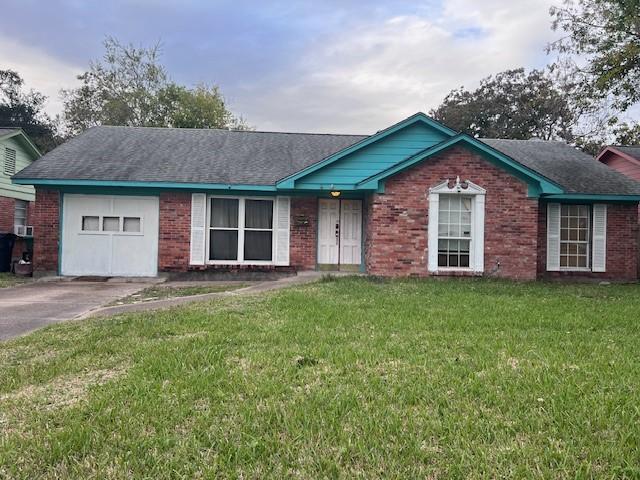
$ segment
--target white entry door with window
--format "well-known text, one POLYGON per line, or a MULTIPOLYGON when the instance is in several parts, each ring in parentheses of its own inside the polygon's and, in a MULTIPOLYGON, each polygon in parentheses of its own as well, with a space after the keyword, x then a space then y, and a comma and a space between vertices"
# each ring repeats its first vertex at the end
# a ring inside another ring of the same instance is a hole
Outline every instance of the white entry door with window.
POLYGON ((159 197, 145 196, 72 195, 65 194, 63 204, 63 220, 61 274, 66 275, 128 276, 157 276, 159 215, 159 197))
POLYGON ((360 265, 362 253, 362 200, 357 200, 319 199, 318 253, 318 265, 360 265))

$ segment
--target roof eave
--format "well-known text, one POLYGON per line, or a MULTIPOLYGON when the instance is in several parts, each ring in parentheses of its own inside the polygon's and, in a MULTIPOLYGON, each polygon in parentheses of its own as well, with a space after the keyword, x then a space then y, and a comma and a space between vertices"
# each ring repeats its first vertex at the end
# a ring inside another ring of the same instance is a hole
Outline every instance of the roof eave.
POLYGON ((31 150, 34 155, 36 159, 41 157, 42 153, 39 150, 31 140, 21 128, 17 128, 18 131, 3 135, 0 135, 0 140, 8 139, 16 136, 20 136, 24 144, 31 150))

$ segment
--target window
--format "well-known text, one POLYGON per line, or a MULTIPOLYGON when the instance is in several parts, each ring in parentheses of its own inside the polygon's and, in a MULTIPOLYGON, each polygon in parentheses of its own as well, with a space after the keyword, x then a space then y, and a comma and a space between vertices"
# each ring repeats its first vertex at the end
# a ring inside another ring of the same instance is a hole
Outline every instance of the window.
POLYGON ((106 232, 120 232, 120 217, 107 217, 103 217, 102 230, 106 232))
POLYGON ((82 219, 82 231, 98 231, 99 229, 99 217, 97 216, 83 216, 82 219))
POLYGON ((273 217, 273 202, 268 200, 246 200, 245 205, 245 231, 244 260, 251 260, 270 261, 272 257, 273 217))
POLYGON ((470 264, 471 218, 472 201, 471 197, 458 195, 440 195, 439 203, 438 244, 438 267, 468 268, 470 264))
POLYGON ((486 190, 468 180, 462 181, 457 177, 454 181, 448 180, 429 189, 428 206, 427 249, 427 260, 429 272, 436 273, 440 272, 445 273, 454 270, 460 270, 477 274, 484 272, 484 223, 486 190))
POLYGON ((142 217, 98 216, 92 216, 82 216, 81 221, 81 232, 88 232, 111 233, 121 234, 125 233, 130 234, 142 234, 142 217))
POLYGON ((141 221, 140 217, 123 217, 123 232, 137 233, 141 232, 141 221))
POLYGON ((273 201, 261 199, 227 198, 210 198, 209 250, 209 260, 216 262, 272 262, 273 228, 273 201))
POLYGON ((12 175, 16 173, 16 150, 12 149, 8 147, 5 147, 4 158, 4 173, 8 175, 12 175))
POLYGON ((27 216, 28 202, 21 200, 15 200, 14 215, 14 225, 22 227, 27 225, 27 216))
POLYGON ((560 214, 560 268, 589 268, 589 248, 591 216, 591 208, 586 205, 561 205, 560 214))

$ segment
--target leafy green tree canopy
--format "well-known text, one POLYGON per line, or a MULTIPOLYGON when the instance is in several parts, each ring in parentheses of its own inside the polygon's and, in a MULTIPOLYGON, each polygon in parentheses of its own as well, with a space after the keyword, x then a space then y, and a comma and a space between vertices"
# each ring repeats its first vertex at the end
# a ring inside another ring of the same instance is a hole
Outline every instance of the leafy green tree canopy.
POLYGON ((149 48, 125 45, 113 38, 107 38, 104 43, 105 53, 102 60, 90 62, 89 70, 77 77, 83 83, 77 88, 63 91, 64 107, 64 118, 69 134, 74 135, 92 126, 102 125, 150 126, 194 128, 246 128, 243 121, 237 118, 228 110, 222 94, 216 86, 209 87, 203 85, 190 89, 170 81, 166 69, 159 61, 160 53, 159 44, 149 48))
POLYGON ((558 52, 564 60, 573 66, 574 74, 581 77, 602 98, 610 96, 614 98, 616 106, 623 111, 640 100, 640 0, 564 0, 563 5, 550 8, 553 29, 562 31, 566 35, 549 45, 549 50, 558 52))
POLYGON ((22 128, 43 154, 58 145, 57 130, 57 125, 43 110, 47 97, 40 93, 33 90, 24 91, 24 81, 18 73, 12 70, 0 70, 0 126, 22 128))
POLYGON ((573 140, 572 127, 575 121, 575 116, 564 92, 544 71, 536 70, 526 73, 523 68, 505 71, 482 79, 478 88, 471 91, 463 87, 451 91, 440 106, 430 111, 431 116, 454 129, 465 132, 477 137, 496 138, 529 139, 535 137, 546 140, 555 139, 573 140))

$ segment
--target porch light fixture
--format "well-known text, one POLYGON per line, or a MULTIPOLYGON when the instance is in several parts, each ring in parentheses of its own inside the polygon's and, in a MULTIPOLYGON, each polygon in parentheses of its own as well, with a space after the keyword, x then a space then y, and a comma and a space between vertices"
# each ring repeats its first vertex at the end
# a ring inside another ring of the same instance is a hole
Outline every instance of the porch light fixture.
POLYGON ((330 191, 331 198, 332 197, 336 198, 338 197, 342 194, 341 193, 340 191, 330 191))

